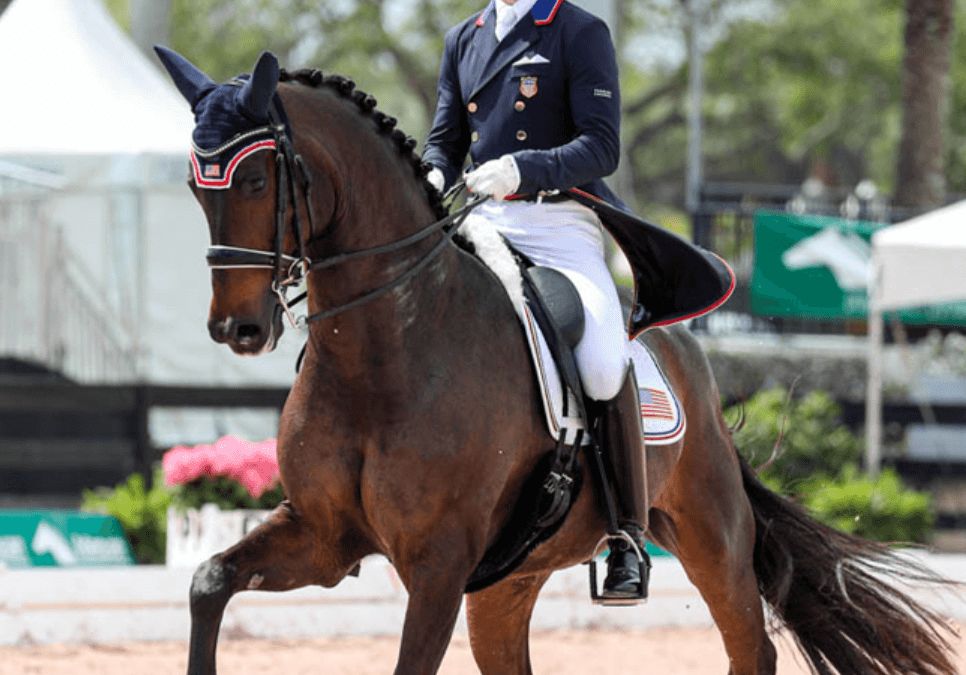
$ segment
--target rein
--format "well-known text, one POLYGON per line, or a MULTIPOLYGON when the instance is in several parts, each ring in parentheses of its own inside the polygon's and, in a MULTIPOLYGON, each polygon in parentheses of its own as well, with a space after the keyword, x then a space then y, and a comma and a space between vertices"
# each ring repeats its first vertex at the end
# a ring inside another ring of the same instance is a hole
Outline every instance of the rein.
MULTIPOLYGON (((347 303, 299 318, 302 324, 326 319, 364 304, 384 294, 414 277, 432 261, 452 239, 467 216, 485 198, 478 198, 469 202, 445 218, 437 221, 409 237, 387 244, 338 255, 322 260, 309 263, 307 272, 330 267, 353 260, 395 251, 417 242, 438 231, 445 230, 445 235, 436 246, 412 267, 388 283, 347 303)), ((287 303, 289 307, 305 299, 307 294, 303 292, 287 303)))
MULTIPOLYGON (((469 213, 486 198, 473 198, 457 210, 408 237, 386 244, 344 253, 313 261, 307 256, 304 232, 299 214, 299 191, 293 178, 297 178, 309 221, 309 233, 314 232, 310 198, 311 180, 303 159, 294 149, 280 102, 276 98, 269 107, 269 124, 245 135, 249 137, 254 133, 271 133, 275 142, 276 154, 276 245, 274 251, 219 245, 210 245, 205 255, 210 269, 272 269, 275 274, 271 287, 293 327, 302 327, 312 322, 327 319, 372 301, 411 279, 426 267, 452 239, 469 213), (304 291, 289 301, 287 294, 289 289, 302 283, 310 272, 377 255, 393 252, 418 242, 438 231, 445 231, 445 235, 436 246, 404 273, 384 285, 343 304, 311 314, 295 317, 291 308, 308 296, 304 291), (287 212, 290 201, 293 206, 292 224, 298 247, 298 255, 288 255, 283 250, 287 212)), ((445 199, 454 200, 466 185, 461 181, 447 192, 445 199)), ((240 86, 243 80, 231 82, 240 86)), ((233 139, 232 144, 242 139, 233 139)))

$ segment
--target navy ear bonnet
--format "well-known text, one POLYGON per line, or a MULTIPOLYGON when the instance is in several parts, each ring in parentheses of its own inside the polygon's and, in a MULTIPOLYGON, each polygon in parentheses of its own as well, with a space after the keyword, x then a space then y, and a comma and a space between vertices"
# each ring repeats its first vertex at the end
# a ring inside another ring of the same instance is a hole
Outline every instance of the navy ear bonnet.
POLYGON ((224 84, 219 85, 179 54, 165 47, 155 46, 155 51, 179 90, 193 108, 196 125, 192 134, 192 147, 191 158, 196 185, 203 188, 224 189, 230 187, 234 170, 244 158, 257 151, 277 148, 276 134, 280 133, 279 124, 290 137, 290 132, 276 88, 279 77, 278 61, 272 53, 265 52, 260 56, 251 75, 243 74, 224 84))

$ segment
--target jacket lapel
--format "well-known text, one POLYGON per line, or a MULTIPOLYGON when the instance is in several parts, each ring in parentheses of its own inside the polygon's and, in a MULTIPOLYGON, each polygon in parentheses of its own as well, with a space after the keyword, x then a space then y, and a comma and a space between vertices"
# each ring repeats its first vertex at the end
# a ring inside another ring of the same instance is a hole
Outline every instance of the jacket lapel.
POLYGON ((472 59, 474 68, 478 68, 482 61, 486 65, 477 71, 479 75, 475 83, 470 89, 468 100, 473 98, 501 72, 540 40, 541 32, 534 22, 532 14, 520 19, 503 41, 497 43, 494 35, 496 18, 496 11, 489 11, 484 23, 478 26, 473 42, 474 59, 472 59))

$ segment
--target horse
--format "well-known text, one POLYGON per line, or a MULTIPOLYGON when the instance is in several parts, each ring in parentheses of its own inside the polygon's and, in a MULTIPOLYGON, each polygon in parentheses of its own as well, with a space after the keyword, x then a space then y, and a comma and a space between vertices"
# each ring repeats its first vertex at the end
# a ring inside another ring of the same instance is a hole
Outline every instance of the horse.
MULTIPOLYGON (((277 344, 289 303, 279 281, 304 281, 310 315, 304 358, 280 417, 277 452, 285 499, 262 525, 196 568, 190 587, 189 675, 213 675, 219 626, 229 598, 244 590, 283 591, 308 585, 335 586, 373 553, 387 557, 409 593, 395 674, 432 675, 441 666, 464 597, 471 650, 482 675, 530 675, 528 624, 542 586, 554 571, 590 561, 608 530, 601 485, 588 476, 561 526, 505 578, 468 594, 465 588, 479 562, 510 522, 533 469, 552 449, 519 319, 495 275, 439 226, 447 213, 411 140, 350 79, 306 69, 288 73, 263 54, 250 77, 219 85, 171 51, 162 60, 192 105, 233 87, 251 119, 265 119, 273 105, 284 110, 271 118, 272 141, 254 135, 227 178, 215 155, 194 150, 195 172, 188 182, 206 216, 211 236, 212 294, 208 324, 211 337, 241 355, 257 355, 277 344), (205 180, 223 182, 207 190, 205 180)), ((928 571, 879 545, 829 528, 765 487, 735 448, 708 360, 693 334, 679 325, 649 329, 638 336, 655 356, 687 413, 687 431, 675 444, 646 447, 649 506, 648 539, 676 556, 709 608, 727 651, 731 675, 775 675, 777 659, 763 605, 792 633, 815 671, 870 675, 953 675, 944 619, 882 578, 932 578, 928 571)), ((578 469, 589 475, 589 458, 578 469)))

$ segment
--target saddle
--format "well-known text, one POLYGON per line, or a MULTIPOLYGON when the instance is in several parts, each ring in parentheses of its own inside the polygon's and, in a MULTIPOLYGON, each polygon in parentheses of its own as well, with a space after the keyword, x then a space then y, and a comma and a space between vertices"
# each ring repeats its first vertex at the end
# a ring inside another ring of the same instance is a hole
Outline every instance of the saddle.
MULTIPOLYGON (((500 277, 523 322, 538 373, 551 435, 557 440, 556 448, 541 459, 524 486, 509 523, 468 580, 466 592, 478 591, 504 578, 521 565, 531 551, 558 531, 580 491, 583 474, 577 458, 581 447, 595 443, 587 431, 591 428, 573 349, 583 336, 584 311, 578 292, 567 277, 555 269, 535 266, 494 232, 477 232, 489 254, 506 255, 509 250, 517 263, 491 262, 477 250, 476 242, 469 232, 456 238, 500 277), (506 267, 514 267, 523 282, 507 281, 506 267)), ((703 314, 723 304, 734 288, 734 274, 724 261, 659 227, 573 189, 566 195, 593 209, 627 256, 634 274, 635 288, 627 331, 634 337, 649 326, 665 325, 703 314)), ((639 384, 645 445, 676 443, 684 434, 685 424, 682 408, 653 357, 640 342, 632 341, 630 352, 639 384)))

